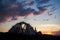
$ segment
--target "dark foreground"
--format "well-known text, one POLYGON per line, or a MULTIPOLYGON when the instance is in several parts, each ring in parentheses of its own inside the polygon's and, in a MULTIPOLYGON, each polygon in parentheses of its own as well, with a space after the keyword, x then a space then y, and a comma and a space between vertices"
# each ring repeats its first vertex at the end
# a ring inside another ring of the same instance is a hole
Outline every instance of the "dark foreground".
POLYGON ((3 39, 9 39, 7 40, 12 39, 10 40, 14 39, 27 40, 58 40, 59 36, 46 35, 39 34, 33 35, 28 35, 22 34, 10 33, 0 33, 0 40, 3 39))

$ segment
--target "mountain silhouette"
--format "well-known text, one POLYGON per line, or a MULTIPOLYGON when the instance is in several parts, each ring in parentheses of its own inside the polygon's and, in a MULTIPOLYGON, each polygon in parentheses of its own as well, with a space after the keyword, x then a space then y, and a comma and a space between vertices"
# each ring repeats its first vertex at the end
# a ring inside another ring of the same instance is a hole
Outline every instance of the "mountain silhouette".
POLYGON ((20 33, 29 35, 33 35, 37 33, 36 31, 36 27, 34 31, 33 27, 31 25, 25 22, 21 22, 19 23, 18 23, 12 27, 9 31, 9 33, 20 33))

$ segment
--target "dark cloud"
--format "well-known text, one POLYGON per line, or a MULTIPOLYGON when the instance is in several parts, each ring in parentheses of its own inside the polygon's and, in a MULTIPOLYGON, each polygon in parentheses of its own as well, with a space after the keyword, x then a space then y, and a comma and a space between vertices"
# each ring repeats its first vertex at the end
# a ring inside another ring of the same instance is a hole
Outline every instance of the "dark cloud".
POLYGON ((40 15, 46 11, 48 9, 44 7, 36 7, 40 10, 38 12, 36 11, 35 10, 34 15, 40 15))
POLYGON ((36 4, 45 4, 49 2, 51 0, 34 0, 38 3, 36 4))
POLYGON ((49 0, 35 0, 33 1, 33 0, 30 1, 26 1, 26 0, 25 1, 17 2, 17 0, 0 0, 0 22, 4 22, 10 19, 9 18, 12 18, 13 20, 17 20, 17 19, 19 16, 23 16, 24 17, 24 16, 26 17, 29 16, 30 14, 33 14, 33 15, 40 15, 45 12, 46 10, 48 10, 48 8, 45 8, 51 6, 50 4, 48 5, 41 6, 43 2, 43 4, 48 3, 49 0), (37 4, 36 7, 39 11, 37 11, 34 9, 31 6, 33 6, 33 5, 37 4), (40 6, 37 6, 38 5, 38 3, 41 4, 40 6), (27 8, 26 8, 27 5, 27 8), (29 6, 30 6, 30 7, 29 6))
POLYGON ((40 3, 47 3, 51 0, 41 0, 40 3))
POLYGON ((60 31, 58 31, 53 34, 55 35, 60 35, 60 31))

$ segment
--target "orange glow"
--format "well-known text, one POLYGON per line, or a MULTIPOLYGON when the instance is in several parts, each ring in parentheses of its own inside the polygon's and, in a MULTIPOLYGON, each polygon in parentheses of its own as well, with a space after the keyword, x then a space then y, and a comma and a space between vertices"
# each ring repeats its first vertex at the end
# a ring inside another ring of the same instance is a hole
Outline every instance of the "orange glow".
POLYGON ((42 34, 44 34, 53 35, 53 32, 42 32, 42 34))
POLYGON ((45 34, 47 34, 51 35, 52 33, 53 32, 48 32, 45 34))

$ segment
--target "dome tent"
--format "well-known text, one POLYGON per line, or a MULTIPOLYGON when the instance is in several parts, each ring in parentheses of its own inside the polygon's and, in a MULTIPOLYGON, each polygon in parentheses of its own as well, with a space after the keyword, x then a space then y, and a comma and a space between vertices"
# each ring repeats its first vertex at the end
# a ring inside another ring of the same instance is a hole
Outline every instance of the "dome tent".
POLYGON ((37 33, 36 32, 31 25, 25 22, 22 22, 18 23, 12 27, 9 31, 9 33, 21 33, 29 35, 33 35, 37 33), (22 25, 24 24, 24 27, 22 29, 22 25))

